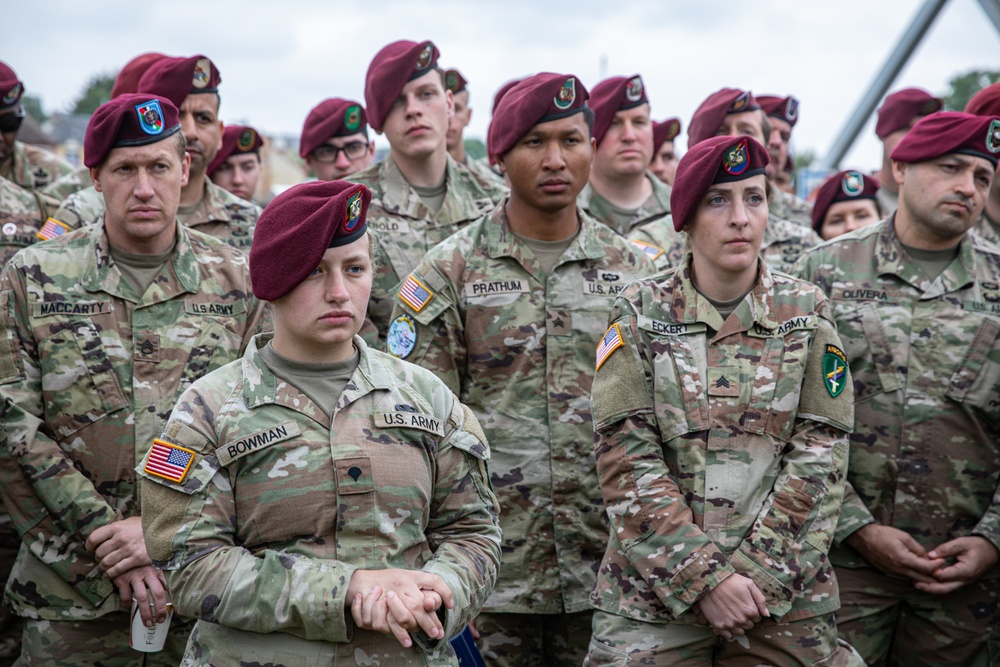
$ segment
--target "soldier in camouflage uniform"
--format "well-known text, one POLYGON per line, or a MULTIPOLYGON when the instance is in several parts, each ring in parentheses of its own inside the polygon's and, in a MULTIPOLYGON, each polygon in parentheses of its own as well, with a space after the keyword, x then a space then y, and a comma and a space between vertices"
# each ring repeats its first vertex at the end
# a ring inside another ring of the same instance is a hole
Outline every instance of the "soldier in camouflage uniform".
POLYGON ((692 251, 678 269, 632 284, 616 299, 606 334, 598 347, 592 399, 597 468, 612 530, 592 599, 596 607, 589 667, 629 665, 861 665, 856 655, 838 644, 834 614, 839 604, 836 580, 827 557, 843 495, 853 404, 850 381, 827 298, 814 286, 768 269, 756 252, 767 223, 765 166, 769 158, 763 146, 751 138, 714 137, 697 144, 681 159, 671 205, 677 220, 689 229, 692 251))
POLYGON ((339 98, 328 98, 311 109, 304 122, 299 144, 299 155, 305 162, 308 173, 314 174, 317 179, 326 181, 345 179, 351 174, 369 167, 375 160, 375 144, 369 139, 367 116, 364 108, 356 101, 339 98))
MULTIPOLYGON (((589 182, 578 198, 579 205, 590 216, 604 223, 623 236, 630 238, 642 228, 649 226, 657 228, 651 232, 656 237, 658 232, 670 236, 673 231, 660 229, 669 225, 666 219, 670 212, 670 186, 663 183, 648 170, 653 154, 653 129, 645 86, 639 74, 631 77, 611 77, 594 87, 590 103, 595 113, 594 136, 597 146, 589 182)), ((656 263, 659 270, 668 268, 663 260, 667 256, 649 244, 638 244, 656 263)))
MULTIPOLYGON (((177 110, 167 99, 144 95, 125 95, 99 108, 90 120, 85 142, 87 161, 107 203, 105 221, 22 250, 5 267, 0 284, 2 327, 9 335, 0 340, 0 492, 24 541, 4 596, 25 620, 21 661, 22 665, 142 665, 142 655, 129 648, 129 603, 134 595, 144 620, 166 616, 163 575, 152 568, 143 543, 134 468, 155 435, 159 434, 180 392, 201 375, 238 357, 263 317, 263 305, 251 297, 245 256, 215 239, 179 227, 175 215, 188 164, 177 110)), ((145 665, 176 665, 190 625, 175 618, 166 652, 146 659, 145 665)))
POLYGON ((943 100, 919 88, 905 88, 887 95, 877 112, 876 134, 883 146, 883 161, 880 170, 874 174, 880 183, 880 187, 877 200, 884 216, 889 216, 897 209, 899 185, 893 174, 891 155, 894 149, 910 130, 922 117, 940 111, 943 107, 943 100))
POLYGON ((199 380, 182 396, 163 433, 141 465, 144 527, 151 558, 165 571, 178 612, 198 618, 183 665, 238 667, 250 664, 307 667, 319 665, 458 665, 448 641, 472 619, 494 586, 500 557, 499 509, 488 480, 489 447, 474 414, 431 372, 370 349, 357 334, 362 324, 373 277, 373 249, 364 219, 372 196, 364 186, 339 181, 300 184, 275 198, 261 217, 249 260, 256 294, 273 305, 275 334, 256 337, 243 358, 199 380), (159 452, 184 460, 166 467, 159 452))
POLYGON ((653 122, 653 158, 649 169, 661 182, 672 186, 676 171, 678 160, 676 153, 674 142, 681 129, 681 123, 679 118, 669 118, 661 122, 653 122))
POLYGON ((503 185, 502 177, 490 167, 488 159, 475 159, 466 153, 464 145, 464 130, 471 120, 472 110, 470 106, 470 96, 467 86, 467 81, 457 69, 449 69, 444 71, 444 87, 452 93, 454 105, 454 114, 449 118, 446 139, 447 152, 456 162, 474 173, 478 180, 503 185))
MULTIPOLYGON (((213 62, 200 54, 189 58, 162 58, 151 65, 140 78, 137 88, 144 93, 165 97, 180 109, 183 132, 188 139, 187 151, 192 157, 190 179, 183 189, 178 216, 182 224, 224 241, 245 253, 249 251, 255 224, 261 210, 258 205, 236 197, 210 181, 205 173, 222 144, 223 123, 218 120, 219 102, 218 87, 221 77, 213 62)), ((102 197, 92 188, 86 188, 69 196, 52 217, 70 228, 76 228, 99 221, 104 211, 102 197)))
POLYGON ((370 306, 370 317, 377 329, 381 346, 389 323, 392 301, 403 281, 417 266, 428 250, 492 209, 505 192, 505 187, 481 179, 455 162, 447 153, 446 136, 449 115, 453 107, 451 92, 444 88, 441 71, 437 67, 438 50, 431 41, 417 42, 401 40, 384 47, 374 58, 367 72, 365 94, 369 124, 378 134, 384 133, 390 143, 390 154, 385 160, 351 176, 350 180, 366 185, 373 193, 373 208, 368 224, 384 235, 370 306))
POLYGON ((38 235, 47 217, 48 200, 36 191, 26 190, 5 179, 0 179, 0 267, 1 269, 18 250, 44 239, 47 233, 43 231, 41 239, 38 235))
POLYGON ((542 73, 521 82, 502 97, 489 133, 490 151, 511 182, 511 196, 489 214, 431 250, 399 290, 388 334, 387 351, 433 370, 470 406, 482 423, 493 449, 492 483, 502 501, 503 559, 499 582, 477 622, 483 652, 490 665, 524 667, 530 665, 580 665, 590 636, 589 595, 607 537, 607 522, 598 493, 592 454, 592 428, 588 405, 594 349, 601 336, 612 297, 634 278, 654 272, 642 252, 576 207, 576 198, 589 176, 592 153, 586 91, 574 76, 542 73))
POLYGON ((838 616, 841 632, 871 664, 987 666, 997 663, 1000 585, 1000 500, 997 494, 1000 477, 1000 249, 967 232, 981 211, 1000 154, 1000 119, 944 111, 921 120, 892 151, 893 167, 900 186, 900 208, 887 220, 841 236, 803 256, 799 271, 829 294, 852 374, 857 404, 845 500, 831 555, 841 586, 842 607, 838 616))
MULTIPOLYGON (((1000 245, 1000 178, 994 178, 993 182, 982 213, 979 220, 974 227, 974 231, 983 238, 995 244, 1000 245)), ((964 111, 976 115, 993 116, 1000 116, 1000 83, 995 83, 981 90, 969 100, 964 111)))
POLYGON ((16 140, 19 128, 26 114, 24 106, 19 102, 25 88, 14 72, 6 63, 0 62, 0 176, 28 190, 34 190, 43 188, 59 177, 72 172, 73 168, 70 164, 58 156, 38 147, 24 144, 16 140))
POLYGON ((756 98, 767 120, 766 144, 771 161, 768 166, 768 177, 774 187, 768 193, 774 200, 769 199, 769 209, 777 217, 792 221, 804 226, 811 227, 812 223, 811 213, 813 204, 794 195, 794 185, 787 179, 785 169, 790 162, 789 145, 792 131, 799 117, 799 100, 792 95, 785 97, 762 95, 756 98), (786 178, 787 187, 791 189, 787 192, 777 185, 781 178, 786 178))

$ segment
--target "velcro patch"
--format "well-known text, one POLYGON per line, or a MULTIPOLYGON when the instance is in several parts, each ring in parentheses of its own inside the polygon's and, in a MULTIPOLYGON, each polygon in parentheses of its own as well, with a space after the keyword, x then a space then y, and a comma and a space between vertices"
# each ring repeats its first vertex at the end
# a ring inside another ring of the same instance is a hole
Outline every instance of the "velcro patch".
POLYGON ((221 465, 226 465, 246 455, 260 450, 273 444, 298 436, 302 433, 297 422, 289 421, 282 424, 271 427, 228 443, 216 449, 215 454, 221 465))
POLYGON ((48 217, 42 226, 36 233, 37 238, 46 241, 62 235, 70 231, 69 226, 53 218, 48 217))
POLYGON ((158 439, 154 439, 152 447, 147 457, 143 470, 147 473, 177 483, 182 483, 195 458, 195 451, 158 439))
POLYGON ((192 314, 222 316, 233 316, 242 315, 246 310, 246 301, 222 302, 201 302, 190 300, 185 300, 185 313, 192 314))
POLYGON ((729 397, 739 397, 740 393, 740 371, 739 367, 728 366, 730 367, 712 367, 708 368, 708 395, 712 396, 729 397))
POLYGON ((604 363, 611 355, 616 350, 624 345, 618 324, 614 322, 608 330, 597 347, 596 354, 596 363, 595 372, 599 370, 604 363))
POLYGON ((113 309, 111 301, 43 301, 32 304, 32 311, 35 318, 59 315, 81 315, 88 316, 106 314, 110 313, 113 309))
POLYGON ((639 315, 637 318, 637 324, 640 329, 659 335, 678 336, 702 333, 707 329, 705 323, 688 323, 666 322, 639 315))
POLYGON ((464 289, 465 298, 473 298, 505 294, 520 294, 529 293, 530 289, 525 280, 519 279, 510 279, 506 280, 484 281, 477 281, 465 284, 464 289))
POLYGON ((649 259, 655 260, 665 253, 664 249, 660 247, 641 241, 632 239, 631 242, 644 252, 649 259))
POLYGON ((399 299, 411 307, 416 312, 420 312, 435 295, 422 283, 411 275, 406 280, 401 287, 397 295, 399 299))
POLYGON ((413 428, 425 431, 442 438, 444 434, 444 425, 442 420, 433 416, 415 412, 377 412, 372 415, 374 428, 413 428))

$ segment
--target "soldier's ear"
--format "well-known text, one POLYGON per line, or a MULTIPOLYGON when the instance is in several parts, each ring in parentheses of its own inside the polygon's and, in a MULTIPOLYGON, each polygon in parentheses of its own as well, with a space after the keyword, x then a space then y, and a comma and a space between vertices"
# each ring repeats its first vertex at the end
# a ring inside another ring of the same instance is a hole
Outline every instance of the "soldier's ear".
POLYGON ((89 170, 90 177, 94 184, 95 190, 102 193, 102 187, 100 181, 100 175, 99 168, 95 167, 90 167, 89 170))
POLYGON ((496 155, 495 158, 496 164, 501 174, 505 174, 506 170, 504 158, 502 155, 496 155))

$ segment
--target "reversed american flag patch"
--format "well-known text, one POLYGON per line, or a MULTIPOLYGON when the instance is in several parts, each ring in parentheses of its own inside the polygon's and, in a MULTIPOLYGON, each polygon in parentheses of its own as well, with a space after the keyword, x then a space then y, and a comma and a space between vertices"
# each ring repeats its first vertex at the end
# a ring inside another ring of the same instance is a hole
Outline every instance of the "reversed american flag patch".
POLYGON ((40 229, 36 232, 36 236, 40 239, 44 241, 52 239, 67 233, 71 229, 65 224, 50 217, 48 217, 40 229))
POLYGON ((596 354, 596 365, 595 372, 600 369, 603 364, 615 350, 624 345, 617 322, 608 329, 608 330, 597 347, 596 354))
POLYGON ((398 294, 399 299, 411 307, 414 311, 419 312, 433 298, 434 294, 424 285, 411 275, 407 279, 402 285, 398 294))
POLYGON ((145 464, 143 470, 148 473, 180 484, 184 479, 195 457, 195 452, 179 446, 155 438, 152 447, 145 464))
POLYGON ((631 242, 638 247, 652 260, 654 260, 664 253, 663 249, 657 246, 641 241, 632 239, 631 242))

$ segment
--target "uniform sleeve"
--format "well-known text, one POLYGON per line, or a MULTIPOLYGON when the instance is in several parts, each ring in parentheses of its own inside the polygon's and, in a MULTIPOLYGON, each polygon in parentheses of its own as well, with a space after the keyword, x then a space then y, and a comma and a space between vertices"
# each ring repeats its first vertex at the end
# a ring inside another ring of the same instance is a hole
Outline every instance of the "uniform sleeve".
POLYGON ((137 469, 141 481, 143 529, 148 551, 155 566, 164 570, 177 612, 234 628, 259 633, 282 632, 308 640, 347 642, 352 638, 353 622, 345 605, 347 589, 356 567, 337 560, 315 558, 267 549, 255 554, 236 544, 236 504, 227 471, 221 468, 215 456, 203 454, 213 450, 217 439, 212 431, 210 411, 197 383, 182 396, 169 421, 162 439, 196 452, 190 471, 179 484, 143 472, 149 453, 137 469))
POLYGON ((630 305, 619 297, 612 313, 613 324, 618 325, 623 344, 608 355, 596 373, 592 393, 592 408, 596 431, 596 466, 612 532, 629 561, 674 617, 680 616, 703 596, 736 571, 720 549, 694 522, 693 514, 663 457, 662 437, 655 418, 651 366, 645 346, 638 344, 640 335, 630 305))
POLYGON ((45 422, 42 401, 42 369, 27 312, 25 283, 16 262, 10 262, 5 269, 0 285, 0 435, 0 492, 17 530, 34 555, 90 602, 97 605, 114 592, 114 586, 100 571, 94 558, 84 547, 86 540, 95 529, 122 518, 64 452, 45 422))
MULTIPOLYGON (((490 485, 487 467, 489 448, 480 424, 470 409, 453 397, 453 410, 448 422, 451 430, 442 442, 437 456, 438 472, 427 536, 435 556, 421 568, 442 577, 454 596, 454 608, 445 610, 445 637, 454 637, 477 615, 495 586, 501 559, 498 501, 490 485)), ((434 649, 430 639, 421 633, 416 638, 428 649, 434 649)))

